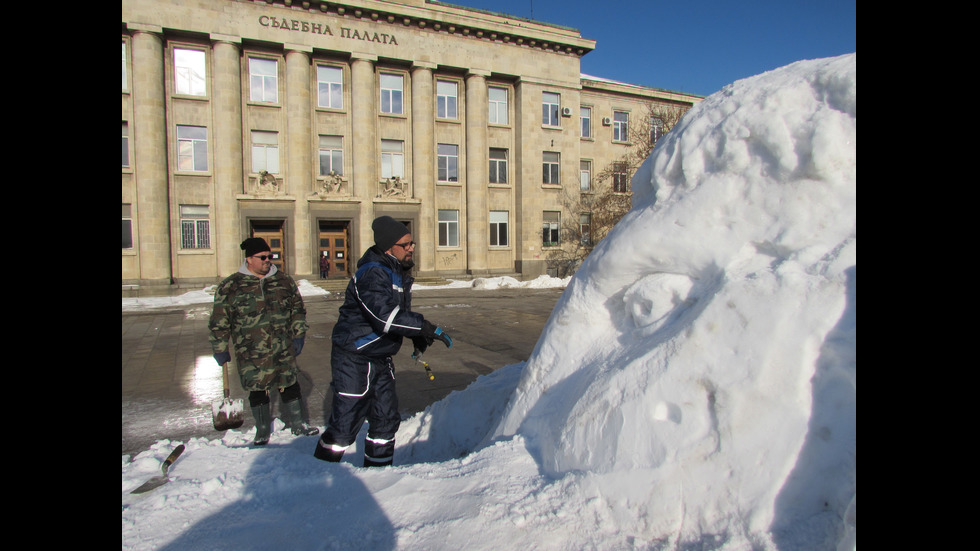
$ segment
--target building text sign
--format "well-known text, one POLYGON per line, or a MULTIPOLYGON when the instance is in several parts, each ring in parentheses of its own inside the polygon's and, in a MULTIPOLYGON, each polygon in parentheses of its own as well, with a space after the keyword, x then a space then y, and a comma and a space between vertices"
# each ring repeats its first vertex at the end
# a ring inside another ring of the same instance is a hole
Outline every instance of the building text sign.
MULTIPOLYGON (((285 31, 293 31, 316 34, 336 36, 329 25, 314 23, 302 20, 279 18, 262 14, 258 19, 260 25, 285 31)), ((359 30, 346 27, 339 27, 339 36, 343 38, 388 44, 398 45, 396 38, 393 34, 382 33, 359 30)))

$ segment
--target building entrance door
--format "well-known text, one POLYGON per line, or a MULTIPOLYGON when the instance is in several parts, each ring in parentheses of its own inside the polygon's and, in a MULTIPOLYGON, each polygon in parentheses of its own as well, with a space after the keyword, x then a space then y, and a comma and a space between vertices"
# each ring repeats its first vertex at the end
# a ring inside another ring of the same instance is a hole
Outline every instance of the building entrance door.
POLYGON ((351 262, 348 248, 349 240, 347 223, 341 222, 319 222, 319 254, 318 259, 324 257, 328 258, 329 264, 328 278, 341 277, 350 277, 351 262))
POLYGON ((287 273, 285 269, 284 245, 282 221, 276 222, 252 222, 252 236, 262 238, 267 242, 270 247, 273 257, 272 263, 276 265, 278 270, 287 273))

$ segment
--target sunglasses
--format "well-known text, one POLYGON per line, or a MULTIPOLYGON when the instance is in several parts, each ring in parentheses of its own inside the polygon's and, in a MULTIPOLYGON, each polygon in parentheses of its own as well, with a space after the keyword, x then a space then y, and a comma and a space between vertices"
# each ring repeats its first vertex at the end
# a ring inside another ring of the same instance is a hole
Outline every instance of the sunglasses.
POLYGON ((259 259, 263 261, 265 261, 268 259, 274 259, 274 255, 253 255, 253 257, 259 259))
POLYGON ((409 242, 403 243, 396 243, 392 246, 398 246, 404 248, 414 247, 417 244, 413 241, 409 242))

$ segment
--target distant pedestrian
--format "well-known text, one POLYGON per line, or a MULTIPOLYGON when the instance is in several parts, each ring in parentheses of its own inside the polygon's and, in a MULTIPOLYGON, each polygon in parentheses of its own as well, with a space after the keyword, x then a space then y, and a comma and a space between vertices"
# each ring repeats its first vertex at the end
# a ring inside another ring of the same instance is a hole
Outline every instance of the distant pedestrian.
POLYGON ((224 279, 216 289, 212 314, 209 322, 210 340, 216 362, 222 366, 231 360, 229 341, 234 350, 242 388, 249 392, 249 402, 256 426, 255 445, 268 444, 272 422, 269 391, 277 388, 280 394, 283 420, 294 435, 314 435, 320 433, 317 428, 308 426, 302 419, 298 370, 295 358, 301 352, 308 327, 303 300, 293 279, 280 271, 272 262, 271 250, 264 239, 252 237, 242 242, 240 248, 246 252, 245 260, 237 272, 224 279))
POLYGON ((319 267, 320 265, 320 278, 325 280, 328 276, 329 270, 329 260, 325 253, 320 257, 319 267))
POLYGON ((437 339, 450 348, 453 340, 442 330, 411 310, 411 288, 414 281, 410 274, 415 245, 407 226, 388 216, 382 216, 373 221, 375 245, 367 250, 357 264, 358 269, 347 286, 345 298, 332 334, 331 366, 333 379, 331 386, 333 394, 332 411, 327 427, 318 442, 314 452, 315 457, 329 462, 339 462, 347 449, 353 442, 366 418, 369 424, 364 447, 364 467, 392 465, 395 445, 395 435, 400 425, 400 416, 396 392, 393 358, 399 350, 404 337, 410 337, 419 355, 437 339))

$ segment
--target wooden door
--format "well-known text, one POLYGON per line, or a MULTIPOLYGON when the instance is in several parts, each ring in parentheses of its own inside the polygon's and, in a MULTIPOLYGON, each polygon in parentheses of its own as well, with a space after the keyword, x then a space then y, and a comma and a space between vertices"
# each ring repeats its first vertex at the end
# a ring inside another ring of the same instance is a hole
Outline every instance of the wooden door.
POLYGON ((330 260, 328 278, 339 277, 350 277, 351 263, 357 260, 351 260, 348 248, 349 241, 346 227, 333 227, 321 225, 319 235, 319 257, 326 257, 330 260))
POLYGON ((276 268, 286 274, 285 267, 283 233, 282 228, 276 229, 269 229, 264 227, 260 229, 256 227, 253 230, 253 237, 263 238, 269 244, 273 257, 272 262, 278 267, 276 268))

